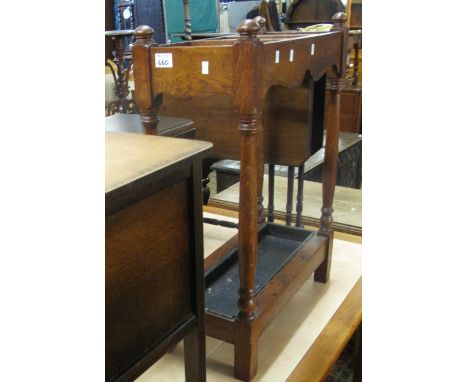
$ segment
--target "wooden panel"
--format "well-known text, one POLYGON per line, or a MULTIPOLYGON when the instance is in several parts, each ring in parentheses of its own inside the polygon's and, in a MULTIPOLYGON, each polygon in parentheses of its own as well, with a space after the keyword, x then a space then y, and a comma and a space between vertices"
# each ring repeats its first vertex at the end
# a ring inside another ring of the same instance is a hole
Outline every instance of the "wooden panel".
POLYGON ((193 120, 196 130, 195 135, 195 139, 211 141, 214 145, 213 152, 214 156, 222 158, 226 157, 235 159, 239 159, 239 145, 240 139, 237 127, 239 122, 239 118, 237 113, 233 111, 233 106, 231 97, 219 94, 220 95, 205 97, 176 97, 166 94, 163 97, 164 101, 159 110, 161 114, 193 120))
MULTIPOLYGON (((298 165, 304 163, 310 156, 313 137, 308 127, 309 93, 307 80, 302 87, 294 89, 289 89, 279 86, 272 87, 266 96, 264 104, 264 137, 265 163, 272 163, 286 165, 298 165)), ((205 97, 176 97, 164 94, 164 101, 160 108, 160 113, 181 118, 187 118, 193 120, 196 129, 195 138, 212 142, 214 146, 213 152, 215 157, 221 158, 240 159, 240 135, 237 128, 239 121, 239 114, 235 111, 231 97, 220 95, 205 97)))
POLYGON ((190 290, 190 260, 188 186, 187 181, 182 181, 107 217, 106 222, 106 375, 107 379, 117 376, 135 363, 179 325, 193 314, 190 290))
POLYGON ((171 94, 180 96, 191 95, 206 95, 214 93, 230 94, 232 85, 232 48, 219 46, 214 49, 210 47, 200 47, 192 46, 191 54, 187 54, 183 46, 162 46, 155 48, 150 48, 151 71, 152 81, 152 90, 154 95, 160 93, 171 94), (164 67, 156 67, 155 55, 162 53, 170 53, 172 56, 172 66, 164 67), (208 62, 208 73, 202 74, 202 61, 208 62), (180 73, 183 73, 183 79, 180 78, 180 73))
POLYGON ((281 310, 303 284, 325 259, 325 250, 328 239, 317 235, 309 238, 305 245, 298 252, 275 276, 257 296, 257 314, 262 317, 256 323, 259 333, 263 331, 271 320, 274 318, 276 313, 281 310))

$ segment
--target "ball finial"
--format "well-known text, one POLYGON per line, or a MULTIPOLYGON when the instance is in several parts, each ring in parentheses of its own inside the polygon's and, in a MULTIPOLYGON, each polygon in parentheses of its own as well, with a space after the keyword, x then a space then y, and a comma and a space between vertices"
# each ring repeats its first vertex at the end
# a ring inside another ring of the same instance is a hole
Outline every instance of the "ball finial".
POLYGON ((256 36, 258 33, 260 29, 260 25, 254 20, 250 19, 246 19, 239 24, 237 28, 237 32, 241 35, 251 35, 256 36))
POLYGON ((135 37, 137 40, 142 39, 151 39, 155 31, 154 30, 152 27, 145 25, 141 25, 137 27, 135 31, 135 37))
POLYGON ((260 16, 256 16, 253 20, 257 22, 262 28, 266 26, 266 19, 264 17, 260 16))
POLYGON ((345 22, 347 19, 347 17, 346 13, 342 12, 337 12, 339 13, 335 13, 332 17, 332 21, 337 22, 345 22))

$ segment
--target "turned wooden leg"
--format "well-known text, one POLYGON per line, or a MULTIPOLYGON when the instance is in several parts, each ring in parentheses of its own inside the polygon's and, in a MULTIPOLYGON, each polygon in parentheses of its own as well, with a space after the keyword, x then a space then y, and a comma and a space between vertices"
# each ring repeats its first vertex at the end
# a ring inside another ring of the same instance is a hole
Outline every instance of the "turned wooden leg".
POLYGON ((210 180, 209 175, 211 171, 211 166, 214 162, 214 160, 208 159, 210 160, 205 160, 203 161, 202 174, 202 183, 203 201, 203 205, 207 205, 209 200, 210 194, 211 192, 209 186, 210 180))
POLYGON ((340 91, 342 87, 342 80, 339 78, 331 80, 331 92, 329 100, 330 104, 328 109, 327 122, 327 127, 325 151, 325 158, 323 170, 323 177, 322 192, 323 202, 319 233, 324 236, 328 236, 328 246, 326 258, 322 264, 316 269, 313 280, 324 283, 329 280, 333 241, 333 230, 332 226, 333 220, 332 216, 333 212, 333 202, 337 173, 338 151, 340 111, 340 91))
POLYGON ((258 183, 257 144, 256 123, 255 114, 245 116, 241 121, 239 128, 241 132, 241 157, 240 180, 240 193, 239 226, 238 238, 239 244, 239 275, 240 279, 239 300, 238 302, 240 319, 249 319, 253 317, 255 311, 254 292, 254 286, 257 256, 257 187, 258 183))
POLYGON ((235 362, 235 377, 249 382, 256 372, 257 364, 257 351, 256 340, 252 336, 251 324, 255 316, 255 292, 254 287, 257 256, 257 222, 258 218, 257 189, 258 181, 257 140, 255 115, 248 115, 240 122, 241 140, 240 198, 239 227, 238 239, 239 243, 239 270, 240 284, 238 305, 239 311, 236 323, 235 362))
POLYGON ((251 381, 257 373, 258 337, 252 332, 252 325, 248 322, 238 322, 236 329, 236 334, 234 348, 235 358, 234 377, 243 381, 251 381))
POLYGON ((293 199, 294 187, 294 176, 295 170, 294 166, 288 166, 288 170, 287 193, 287 199, 286 208, 285 221, 287 226, 291 226, 292 218, 293 199))
POLYGON ((268 200, 268 222, 274 222, 274 192, 275 170, 275 165, 273 164, 269 164, 269 177, 268 200))
POLYGON ((240 186, 238 244, 239 280, 240 281, 238 306, 239 310, 236 321, 235 360, 235 376, 249 382, 256 374, 257 354, 256 338, 252 335, 252 327, 255 317, 255 278, 257 257, 258 223, 259 213, 258 198, 261 193, 258 188, 261 183, 259 177, 264 172, 260 168, 260 162, 263 168, 263 146, 261 136, 261 112, 259 107, 263 102, 258 95, 254 86, 259 74, 255 52, 261 41, 257 37, 260 27, 254 20, 245 20, 239 26, 237 30, 240 35, 233 47, 233 58, 235 70, 234 91, 236 104, 239 108, 240 121, 239 125, 240 137, 240 186))
POLYGON ((145 130, 145 134, 154 135, 158 134, 157 133, 157 127, 159 120, 159 118, 157 114, 157 109, 155 108, 151 108, 147 109, 139 110, 141 117, 141 121, 143 126, 145 130))
POLYGON ((264 199, 263 194, 264 169, 263 138, 263 115, 262 111, 258 111, 257 114, 257 161, 258 171, 257 175, 258 179, 257 184, 257 203, 258 223, 259 225, 265 223, 264 208, 263 203, 264 199))
POLYGON ((304 164, 302 164, 298 169, 298 190, 297 194, 296 215, 296 227, 300 227, 303 228, 304 226, 302 222, 303 202, 303 197, 304 175, 304 164))
POLYGON ((162 103, 162 95, 160 94, 152 101, 151 107, 145 108, 139 108, 139 112, 141 116, 141 121, 143 126, 145 130, 145 134, 152 135, 157 135, 157 127, 159 122, 158 111, 159 108, 162 103))

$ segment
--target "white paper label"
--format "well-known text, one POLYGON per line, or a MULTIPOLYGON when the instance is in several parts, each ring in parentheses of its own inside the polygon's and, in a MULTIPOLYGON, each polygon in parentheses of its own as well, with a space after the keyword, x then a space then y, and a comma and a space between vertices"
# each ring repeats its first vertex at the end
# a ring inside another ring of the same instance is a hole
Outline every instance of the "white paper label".
POLYGON ((173 66, 172 53, 156 53, 155 55, 155 59, 156 67, 159 68, 172 68, 173 66))
POLYGON ((294 50, 292 49, 290 50, 290 54, 289 61, 292 62, 293 62, 294 58, 294 50))
POLYGON ((311 47, 311 55, 314 55, 315 51, 315 44, 312 44, 311 47))
POLYGON ((276 50, 275 59, 275 63, 279 63, 280 61, 280 51, 278 50, 276 50))
POLYGON ((209 62, 207 61, 202 61, 202 74, 206 75, 209 74, 209 62))

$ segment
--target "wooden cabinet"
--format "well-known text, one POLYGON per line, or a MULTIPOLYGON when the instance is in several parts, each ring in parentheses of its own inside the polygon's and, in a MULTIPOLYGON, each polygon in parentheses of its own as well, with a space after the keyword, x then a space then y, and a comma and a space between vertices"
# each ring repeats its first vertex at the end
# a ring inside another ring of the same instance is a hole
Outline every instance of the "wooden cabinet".
POLYGON ((212 144, 198 141, 134 134, 106 133, 106 225, 105 229, 106 245, 105 272, 106 330, 106 381, 129 381, 135 379, 181 339, 185 339, 186 381, 205 381, 204 297, 203 266, 203 238, 201 184, 201 159, 209 153, 212 144))

